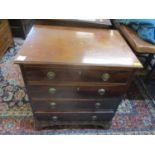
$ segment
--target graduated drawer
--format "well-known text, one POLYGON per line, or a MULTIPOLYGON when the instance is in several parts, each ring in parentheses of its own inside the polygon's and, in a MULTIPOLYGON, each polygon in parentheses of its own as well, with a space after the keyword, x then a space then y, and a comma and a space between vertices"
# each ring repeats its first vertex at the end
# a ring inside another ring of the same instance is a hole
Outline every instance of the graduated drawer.
POLYGON ((31 105, 34 111, 39 110, 79 110, 77 109, 90 110, 107 109, 112 109, 116 110, 117 108, 117 107, 121 101, 121 98, 112 98, 114 99, 110 99, 94 100, 82 100, 84 99, 79 100, 73 99, 75 100, 66 100, 68 99, 61 100, 57 99, 53 100, 31 100, 31 105))
POLYGON ((106 86, 59 86, 51 85, 53 86, 41 85, 29 85, 28 88, 30 93, 29 93, 32 98, 40 98, 44 99, 49 98, 80 98, 96 98, 113 97, 118 97, 124 93, 126 89, 126 86, 118 85, 110 86, 104 85, 106 86))
POLYGON ((54 68, 42 67, 24 67, 25 69, 26 77, 28 81, 50 81, 55 82, 60 81, 58 82, 65 81, 84 82, 100 82, 105 83, 103 82, 118 83, 125 83, 127 82, 129 77, 130 77, 131 71, 127 70, 120 70, 102 69, 103 70, 95 69, 81 69, 63 68, 58 68, 52 67, 54 68))
POLYGON ((111 110, 107 110, 105 111, 98 111, 94 112, 88 111, 72 111, 68 112, 70 111, 62 112, 45 112, 39 111, 34 113, 35 117, 36 118, 40 120, 50 120, 55 122, 58 121, 58 122, 65 121, 75 121, 73 122, 78 121, 107 121, 111 120, 115 113, 115 112, 111 110))

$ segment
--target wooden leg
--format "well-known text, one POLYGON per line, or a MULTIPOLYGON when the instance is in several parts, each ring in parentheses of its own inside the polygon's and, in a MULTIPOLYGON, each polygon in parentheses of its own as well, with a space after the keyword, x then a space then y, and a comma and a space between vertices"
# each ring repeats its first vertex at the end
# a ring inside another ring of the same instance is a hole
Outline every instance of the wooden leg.
POLYGON ((148 57, 147 56, 146 60, 144 64, 144 67, 147 69, 151 62, 154 57, 154 54, 150 53, 148 57))
POLYGON ((150 71, 148 73, 146 77, 145 82, 149 82, 147 81, 149 80, 152 73, 155 69, 155 63, 154 65, 150 71))
POLYGON ((111 127, 112 121, 108 121, 110 122, 106 122, 103 126, 104 129, 106 130, 110 128, 111 127))
POLYGON ((35 129, 37 130, 41 130, 42 129, 41 122, 36 119, 35 120, 35 129))

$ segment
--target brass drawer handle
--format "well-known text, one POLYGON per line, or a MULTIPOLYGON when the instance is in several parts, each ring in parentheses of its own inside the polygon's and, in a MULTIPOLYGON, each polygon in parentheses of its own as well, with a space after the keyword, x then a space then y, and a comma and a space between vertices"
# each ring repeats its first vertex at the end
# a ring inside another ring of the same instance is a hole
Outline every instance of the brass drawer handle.
POLYGON ((97 116, 93 115, 95 116, 92 116, 92 120, 95 121, 97 120, 97 116))
POLYGON ((77 90, 78 93, 80 90, 79 86, 76 90, 77 90))
POLYGON ((99 95, 103 96, 105 94, 106 90, 102 88, 100 89, 98 89, 98 91, 99 95))
POLYGON ((49 88, 49 93, 51 94, 55 94, 56 92, 56 88, 49 88))
POLYGON ((78 74, 81 75, 82 75, 82 71, 78 71, 78 74))
POLYGON ((96 104, 95 102, 95 107, 98 108, 101 106, 101 103, 97 102, 96 104))
POLYGON ((50 71, 50 72, 47 73, 48 80, 49 79, 51 80, 54 79, 56 75, 55 72, 50 71))
POLYGON ((50 105, 51 108, 55 108, 56 107, 56 103, 55 102, 51 102, 50 105))
POLYGON ((52 120, 55 121, 59 120, 58 119, 58 117, 56 116, 52 116, 52 120))
POLYGON ((110 74, 106 73, 104 73, 101 75, 101 79, 104 81, 108 81, 110 78, 110 74))

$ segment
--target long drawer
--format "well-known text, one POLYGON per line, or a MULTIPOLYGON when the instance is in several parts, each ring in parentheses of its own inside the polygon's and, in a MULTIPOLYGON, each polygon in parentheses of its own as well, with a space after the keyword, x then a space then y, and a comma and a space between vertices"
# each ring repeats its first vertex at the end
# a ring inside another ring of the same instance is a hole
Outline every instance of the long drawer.
POLYGON ((77 112, 79 111, 65 112, 43 112, 39 111, 34 113, 35 117, 40 120, 50 120, 55 122, 58 121, 75 121, 73 122, 78 121, 107 121, 111 120, 114 115, 114 111, 110 110, 105 110, 107 111, 99 111, 93 112, 83 111, 83 112, 81 111, 77 112))
POLYGON ((30 96, 36 98, 51 98, 49 97, 56 98, 93 98, 97 98, 114 97, 118 97, 127 89, 125 86, 119 85, 107 86, 109 85, 99 86, 58 86, 54 85, 50 86, 46 85, 29 85, 28 88, 29 88, 30 96))
POLYGON ((107 69, 98 70, 88 69, 76 69, 68 68, 48 67, 30 67, 26 66, 25 68, 26 78, 29 81, 47 81, 58 82, 65 81, 84 82, 99 82, 106 83, 104 82, 115 83, 126 83, 128 80, 131 74, 131 71, 127 70, 112 70, 107 68, 107 69))
POLYGON ((121 101, 121 98, 115 98, 111 99, 104 99, 96 100, 98 99, 90 100, 82 100, 84 99, 78 100, 76 99, 72 100, 64 100, 60 99, 50 100, 36 100, 32 99, 31 102, 32 107, 34 111, 41 110, 45 111, 50 110, 79 110, 81 109, 86 110, 90 110, 107 109, 116 110, 118 105, 121 101))

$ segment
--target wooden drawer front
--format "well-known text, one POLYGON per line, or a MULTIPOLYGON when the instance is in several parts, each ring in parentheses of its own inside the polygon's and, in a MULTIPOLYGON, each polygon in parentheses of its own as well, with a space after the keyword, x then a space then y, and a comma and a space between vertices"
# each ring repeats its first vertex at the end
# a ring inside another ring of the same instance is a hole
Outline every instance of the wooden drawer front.
POLYGON ((121 101, 121 98, 115 98, 111 99, 107 99, 92 101, 94 100, 83 100, 79 101, 75 100, 66 100, 62 101, 58 100, 55 100, 35 101, 32 100, 31 104, 34 111, 39 110, 71 110, 81 109, 85 110, 89 110, 106 109, 112 109, 116 110, 118 105, 121 101))
POLYGON ((59 82, 64 81, 68 81, 87 82, 100 82, 104 83, 105 82, 122 83, 126 83, 128 80, 129 76, 131 72, 129 71, 123 71, 99 70, 91 70, 77 69, 59 68, 42 68, 34 67, 30 68, 28 67, 25 68, 26 76, 27 80, 30 81, 59 81, 59 82))
POLYGON ((78 121, 106 121, 111 120, 114 115, 114 111, 109 110, 108 112, 108 110, 106 111, 89 112, 80 112, 82 111, 78 112, 76 111, 70 112, 49 112, 51 113, 43 112, 35 112, 35 114, 34 114, 37 119, 42 120, 47 120, 56 121, 54 122, 59 121, 75 121, 73 122, 78 121))
POLYGON ((71 87, 53 86, 42 86, 36 85, 32 86, 33 85, 29 86, 29 91, 32 98, 34 97, 37 98, 46 98, 50 97, 55 98, 96 98, 113 97, 117 97, 121 95, 125 90, 126 88, 122 86, 114 86, 108 87, 110 86, 106 86, 88 87, 90 86, 85 87, 81 86, 82 87, 69 86, 71 87))

